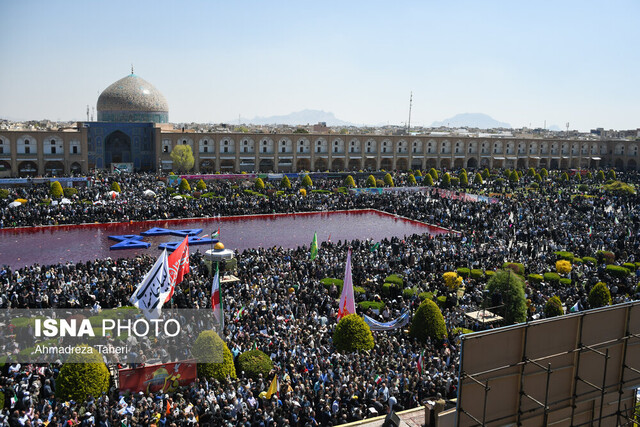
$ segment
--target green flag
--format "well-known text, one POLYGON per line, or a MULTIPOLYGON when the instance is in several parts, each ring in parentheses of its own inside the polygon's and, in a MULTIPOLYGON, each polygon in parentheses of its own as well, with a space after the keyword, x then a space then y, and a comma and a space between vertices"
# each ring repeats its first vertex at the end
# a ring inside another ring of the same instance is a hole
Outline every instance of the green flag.
POLYGON ((373 245, 370 249, 370 252, 374 252, 375 251, 379 248, 380 244, 378 241, 377 243, 373 245))
POLYGON ((311 251, 310 255, 310 259, 313 260, 317 257, 318 248, 317 239, 317 233, 314 232, 314 235, 310 251, 311 251))

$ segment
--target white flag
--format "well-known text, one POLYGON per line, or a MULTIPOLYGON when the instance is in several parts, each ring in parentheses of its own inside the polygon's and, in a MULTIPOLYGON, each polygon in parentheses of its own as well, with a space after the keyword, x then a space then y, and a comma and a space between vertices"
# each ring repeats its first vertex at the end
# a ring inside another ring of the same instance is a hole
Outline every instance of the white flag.
POLYGON ((164 303, 171 291, 171 282, 166 248, 156 262, 146 275, 130 299, 130 303, 141 310, 148 319, 157 318, 164 303))

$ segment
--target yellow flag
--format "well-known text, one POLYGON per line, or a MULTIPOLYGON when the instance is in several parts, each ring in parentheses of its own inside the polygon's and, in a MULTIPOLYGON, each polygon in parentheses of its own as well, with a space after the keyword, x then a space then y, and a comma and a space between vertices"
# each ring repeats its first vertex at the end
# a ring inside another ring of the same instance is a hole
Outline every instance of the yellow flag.
POLYGON ((272 395, 278 393, 279 391, 279 386, 277 377, 277 373, 273 379, 269 388, 267 391, 266 397, 267 399, 271 399, 272 395))

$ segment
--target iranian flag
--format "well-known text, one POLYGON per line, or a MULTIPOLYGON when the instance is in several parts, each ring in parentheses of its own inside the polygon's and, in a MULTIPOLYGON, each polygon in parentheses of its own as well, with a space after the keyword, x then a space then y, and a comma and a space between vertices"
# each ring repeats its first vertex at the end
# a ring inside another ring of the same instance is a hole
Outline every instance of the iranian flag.
POLYGON ((346 263, 344 280, 343 285, 342 293, 340 299, 339 305, 338 320, 347 315, 356 313, 355 303, 352 279, 351 268, 351 249, 349 249, 346 263))
POLYGON ((376 384, 380 384, 380 381, 381 383, 383 379, 382 376, 378 374, 378 376, 377 374, 374 380, 376 384))
POLYGON ((171 282, 171 289, 165 303, 168 303, 172 297, 176 285, 182 282, 183 278, 190 270, 189 257, 188 236, 186 236, 182 243, 168 256, 169 271, 171 282))
POLYGON ((423 349, 418 359, 417 365, 417 369, 419 374, 422 374, 424 370, 424 351, 423 349))
POLYGON ((225 329, 224 328, 224 320, 222 312, 221 304, 220 299, 220 291, 219 270, 218 263, 216 263, 216 272, 213 281, 212 285, 212 289, 211 304, 214 316, 221 326, 221 330, 225 329))

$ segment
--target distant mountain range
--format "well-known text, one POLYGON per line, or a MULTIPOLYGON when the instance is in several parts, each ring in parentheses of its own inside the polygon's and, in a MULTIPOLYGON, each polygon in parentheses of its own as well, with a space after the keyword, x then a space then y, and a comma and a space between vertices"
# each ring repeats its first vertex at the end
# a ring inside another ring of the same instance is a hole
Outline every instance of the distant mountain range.
MULTIPOLYGON (((353 126, 353 124, 339 119, 332 113, 319 110, 306 109, 301 111, 291 113, 286 115, 282 115, 265 117, 255 117, 251 119, 245 118, 239 118, 242 123, 258 125, 264 125, 283 124, 291 126, 314 124, 321 122, 326 122, 327 126, 353 126)), ((235 123, 237 120, 231 120, 230 123, 235 123)))
POLYGON ((450 118, 440 121, 433 122, 431 126, 434 127, 441 127, 441 126, 454 128, 467 127, 484 129, 499 128, 512 128, 509 123, 500 122, 485 114, 479 113, 465 113, 461 114, 458 114, 450 118))

